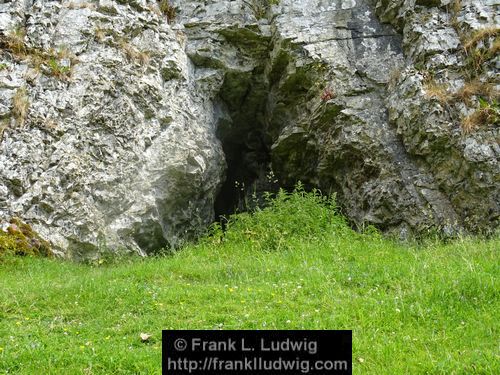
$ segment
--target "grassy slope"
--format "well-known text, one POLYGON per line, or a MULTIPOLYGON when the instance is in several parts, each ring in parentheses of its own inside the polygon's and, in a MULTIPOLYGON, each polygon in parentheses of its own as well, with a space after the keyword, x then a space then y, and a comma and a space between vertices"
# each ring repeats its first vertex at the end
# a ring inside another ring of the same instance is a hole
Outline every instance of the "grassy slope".
POLYGON ((44 259, 10 259, 0 265, 0 373, 47 374, 102 374, 161 373, 161 329, 173 328, 178 329, 354 329, 354 374, 500 374, 498 345, 499 333, 499 258, 500 240, 460 240, 446 245, 433 243, 418 247, 393 243, 374 234, 362 235, 352 232, 313 196, 298 193, 289 198, 282 196, 272 209, 251 216, 242 215, 223 239, 217 234, 170 257, 142 260, 124 260, 118 263, 89 266, 44 259), (153 334, 152 341, 145 344, 138 339, 141 332, 153 334))

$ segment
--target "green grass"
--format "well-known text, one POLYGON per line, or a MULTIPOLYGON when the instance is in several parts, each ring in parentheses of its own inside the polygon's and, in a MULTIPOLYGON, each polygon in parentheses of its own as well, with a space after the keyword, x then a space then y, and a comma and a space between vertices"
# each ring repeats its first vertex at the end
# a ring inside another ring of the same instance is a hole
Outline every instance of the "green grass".
POLYGON ((499 341, 499 259, 500 239, 461 239, 446 244, 428 240, 425 245, 400 244, 383 238, 376 233, 361 234, 353 232, 335 212, 333 202, 299 191, 291 195, 281 194, 272 206, 253 215, 244 214, 235 218, 224 236, 218 229, 195 245, 191 245, 172 256, 144 259, 125 259, 115 262, 88 265, 38 258, 6 258, 0 266, 0 373, 47 374, 159 374, 161 366, 161 329, 353 329, 354 374, 500 374, 499 341), (139 336, 142 332, 152 334, 152 340, 142 343, 139 336))

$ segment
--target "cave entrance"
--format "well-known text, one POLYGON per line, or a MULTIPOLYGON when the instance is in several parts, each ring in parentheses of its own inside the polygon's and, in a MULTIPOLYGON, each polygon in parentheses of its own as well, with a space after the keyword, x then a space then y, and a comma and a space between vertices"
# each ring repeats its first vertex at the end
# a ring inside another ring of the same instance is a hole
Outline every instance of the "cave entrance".
POLYGON ((239 136, 221 139, 222 141, 227 163, 226 178, 216 199, 215 204, 215 210, 216 220, 222 221, 226 220, 228 216, 236 212, 245 211, 254 204, 255 196, 260 194, 263 188, 266 172, 269 168, 270 159, 267 145, 264 134, 258 131, 252 131, 248 133, 239 136))
POLYGON ((244 74, 240 72, 233 74, 227 73, 219 95, 219 106, 224 114, 219 121, 217 129, 217 135, 222 144, 227 164, 226 178, 216 199, 214 208, 216 220, 224 223, 230 214, 247 210, 256 203, 252 195, 258 196, 263 190, 270 189, 266 184, 266 175, 270 168, 270 153, 271 139, 266 134, 265 111, 269 90, 269 86, 262 71, 256 71, 244 74))

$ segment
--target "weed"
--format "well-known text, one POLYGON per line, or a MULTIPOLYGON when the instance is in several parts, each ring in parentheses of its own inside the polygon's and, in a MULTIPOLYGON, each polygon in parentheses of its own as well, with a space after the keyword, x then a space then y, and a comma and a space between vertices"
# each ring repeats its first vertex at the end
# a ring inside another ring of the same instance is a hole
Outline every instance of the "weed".
POLYGON ((0 63, 0 71, 6 70, 8 69, 8 65, 4 63, 0 63))
POLYGON ((497 56, 500 49, 500 28, 495 26, 481 29, 476 31, 471 34, 462 36, 462 42, 465 59, 465 66, 466 72, 470 79, 479 76, 484 70, 484 63, 497 56))
POLYGON ((433 78, 429 76, 425 76, 424 79, 423 86, 425 94, 428 98, 432 98, 437 100, 442 104, 446 104, 452 100, 452 95, 450 94, 446 85, 438 83, 433 78))
POLYGON ((474 96, 481 96, 488 99, 495 97, 498 93, 494 85, 490 82, 484 82, 477 79, 473 79, 472 81, 468 81, 453 95, 454 99, 455 99, 470 105, 471 98, 474 96))
POLYGON ((458 33, 459 31, 459 27, 458 16, 463 7, 462 0, 454 0, 449 4, 447 5, 448 11, 451 15, 451 24, 458 33))
POLYGON ((492 102, 489 102, 482 98, 479 98, 479 108, 469 115, 463 118, 461 125, 462 131, 466 134, 470 133, 475 130, 481 127, 486 127, 493 126, 500 127, 500 108, 499 104, 496 100, 492 100, 492 102))
POLYGON ((97 42, 102 43, 104 42, 108 34, 107 34, 106 30, 100 27, 96 27, 94 31, 94 35, 97 42))
POLYGON ((17 89, 12 99, 12 113, 14 118, 16 122, 16 125, 21 127, 24 126, 25 122, 27 116, 30 103, 28 97, 26 87, 22 87, 17 89))
POLYGON ((59 62, 56 58, 52 57, 51 57, 47 63, 49 69, 50 75, 62 80, 68 79, 71 73, 71 69, 70 66, 62 65, 59 62))
POLYGON ((331 90, 327 88, 325 88, 322 93, 321 96, 321 100, 324 102, 326 102, 336 97, 335 93, 331 90))
POLYGON ((58 51, 27 47, 24 42, 25 34, 24 29, 19 29, 5 36, 0 36, 0 47, 12 53, 14 58, 22 60, 27 60, 38 72, 44 64, 48 67, 48 73, 60 79, 65 79, 69 78, 71 71, 71 66, 77 63, 77 59, 66 49, 62 49, 58 51), (61 65, 60 61, 64 59, 70 62, 68 65, 61 65))
POLYGON ((70 9, 89 9, 94 10, 97 8, 96 4, 88 2, 84 2, 76 3, 72 1, 67 4, 67 8, 70 9))
POLYGON ((162 14, 163 14, 167 17, 167 21, 170 23, 174 20, 177 14, 177 11, 175 7, 171 4, 169 0, 160 0, 159 4, 159 8, 162 14))
POLYGON ((8 127, 9 126, 9 122, 8 119, 0 119, 0 141, 2 140, 4 132, 8 127))
POLYGON ((270 7, 273 5, 277 5, 279 2, 279 0, 243 0, 243 1, 250 9, 254 15, 256 19, 260 19, 265 18, 268 12, 270 7))
POLYGON ((5 35, 0 36, 0 46, 1 48, 9 51, 13 54, 17 56, 22 59, 26 57, 27 50, 24 39, 25 41, 26 32, 24 28, 18 28, 5 35))
POLYGON ((144 66, 148 64, 150 60, 150 54, 147 52, 140 51, 138 50, 132 45, 124 39, 122 39, 118 42, 120 47, 124 52, 126 56, 129 60, 137 63, 142 66, 144 66))
POLYGON ((500 34, 500 27, 496 26, 493 26, 481 29, 474 32, 467 37, 463 41, 463 47, 466 52, 468 52, 473 48, 477 46, 480 42, 490 38, 497 38, 500 34))
POLYGON ((151 12, 158 16, 162 16, 163 14, 158 7, 152 4, 148 4, 147 7, 151 12))

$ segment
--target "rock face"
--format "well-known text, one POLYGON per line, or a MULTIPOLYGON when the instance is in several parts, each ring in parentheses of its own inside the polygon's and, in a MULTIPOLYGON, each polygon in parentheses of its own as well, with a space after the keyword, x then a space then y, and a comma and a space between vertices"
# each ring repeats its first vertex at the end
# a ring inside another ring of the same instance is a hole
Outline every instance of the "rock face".
POLYGON ((20 217, 69 257, 88 257, 105 250, 130 249, 145 255, 165 246, 174 247, 203 230, 217 215, 229 213, 241 197, 277 185, 290 188, 299 180, 326 193, 336 192, 344 212, 356 225, 371 224, 403 236, 432 229, 448 232, 496 230, 500 213, 498 97, 498 8, 493 1, 326 0, 170 1, 166 14, 178 13, 169 22, 156 1, 136 0, 104 1, 16 1, 0 3, 0 29, 2 53, 0 83, 0 219, 20 217))
POLYGON ((224 154, 215 134, 217 118, 211 99, 215 92, 198 88, 193 66, 184 52, 184 34, 169 27, 164 16, 149 9, 144 1, 124 5, 109 0, 96 3, 79 2, 37 1, 24 7, 17 1, 0 5, 2 31, 12 38, 12 30, 25 30, 24 42, 31 50, 20 57, 10 50, 3 50, 3 67, 0 78, 2 115, 7 122, 0 149, 0 216, 19 216, 71 257, 89 256, 102 249, 132 249, 144 255, 165 246, 175 246, 187 235, 192 235, 212 221, 214 201, 225 170, 224 154), (33 61, 36 55, 51 48, 57 51, 70 50, 71 77, 60 77, 51 70, 51 64, 63 65, 65 58, 48 58, 39 66, 33 61), (23 121, 10 115, 13 101, 23 87, 30 106, 23 121))

